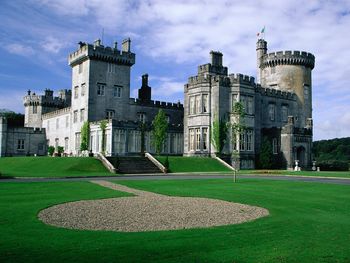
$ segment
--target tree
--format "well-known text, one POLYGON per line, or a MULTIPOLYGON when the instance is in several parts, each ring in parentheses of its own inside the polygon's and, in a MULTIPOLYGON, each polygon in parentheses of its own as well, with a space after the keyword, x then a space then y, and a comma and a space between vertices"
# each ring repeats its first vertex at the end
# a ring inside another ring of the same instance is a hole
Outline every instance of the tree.
POLYGON ((166 135, 168 127, 168 123, 164 111, 160 109, 154 119, 152 124, 153 144, 155 146, 156 152, 159 155, 161 152, 164 145, 166 139, 166 135))
POLYGON ((102 132, 102 154, 105 154, 106 140, 105 135, 108 122, 107 120, 104 120, 100 121, 100 128, 102 132))
POLYGON ((215 116, 212 124, 211 131, 212 134, 211 139, 212 143, 215 148, 216 152, 215 153, 216 155, 220 155, 226 142, 228 126, 226 122, 216 116, 215 116))
POLYGON ((234 167, 237 171, 239 168, 239 150, 237 150, 237 145, 239 148, 241 135, 246 130, 245 121, 245 110, 243 105, 241 102, 237 102, 233 105, 232 112, 233 116, 231 125, 232 143, 233 147, 232 152, 232 158, 234 163, 234 167))
POLYGON ((88 150, 89 144, 90 133, 90 129, 89 122, 87 121, 82 125, 81 130, 81 142, 80 149, 81 151, 85 151, 88 150))
POLYGON ((259 157, 259 161, 260 167, 264 169, 271 168, 273 163, 272 162, 273 157, 272 154, 272 147, 271 143, 267 137, 265 135, 262 139, 261 149, 260 152, 259 157))

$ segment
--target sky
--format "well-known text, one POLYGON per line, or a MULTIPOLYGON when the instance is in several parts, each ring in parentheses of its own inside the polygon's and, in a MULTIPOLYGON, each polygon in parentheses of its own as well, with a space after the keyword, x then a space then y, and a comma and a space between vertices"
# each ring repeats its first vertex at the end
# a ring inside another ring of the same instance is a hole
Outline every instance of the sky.
POLYGON ((172 102, 183 101, 183 87, 187 82, 188 77, 196 75, 198 65, 209 63, 209 52, 213 50, 223 52, 223 64, 229 68, 229 73, 242 73, 256 77, 256 35, 265 25, 265 39, 268 43, 268 52, 283 50, 297 50, 310 52, 315 55, 316 61, 313 73, 313 102, 314 140, 327 139, 350 136, 350 0, 329 1, 297 0, 248 0, 242 1, 208 0, 124 0, 22 0, 0 0, 0 103, 0 107, 23 113, 24 109, 22 99, 28 89, 40 94, 47 88, 54 90, 71 89, 71 70, 67 61, 68 54, 76 50, 78 41, 90 43, 103 36, 103 44, 109 46, 115 41, 121 43, 123 39, 131 37, 131 51, 136 53, 136 63, 131 70, 131 97, 137 97, 137 90, 141 85, 141 74, 148 73, 153 99, 172 102))

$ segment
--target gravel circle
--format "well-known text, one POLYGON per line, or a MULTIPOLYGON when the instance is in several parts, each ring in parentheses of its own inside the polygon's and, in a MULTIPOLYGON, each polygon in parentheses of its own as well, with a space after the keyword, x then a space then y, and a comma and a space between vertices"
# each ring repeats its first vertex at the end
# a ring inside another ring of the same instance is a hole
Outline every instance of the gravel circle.
POLYGON ((269 215, 269 211, 263 208, 214 199, 186 197, 171 197, 152 193, 134 189, 104 181, 94 181, 94 183, 117 190, 118 189, 127 192, 137 194, 137 196, 72 202, 56 205, 43 210, 38 215, 39 219, 45 223, 50 225, 72 229, 95 230, 102 230, 126 232, 134 232, 168 230, 198 228, 237 224, 254 220, 269 215))

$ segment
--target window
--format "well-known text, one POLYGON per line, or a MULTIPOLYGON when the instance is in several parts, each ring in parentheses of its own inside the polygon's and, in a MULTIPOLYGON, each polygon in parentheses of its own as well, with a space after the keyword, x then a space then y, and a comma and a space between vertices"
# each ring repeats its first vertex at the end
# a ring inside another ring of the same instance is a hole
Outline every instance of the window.
POLYGON ((196 106, 195 113, 197 113, 197 114, 201 113, 201 97, 202 96, 199 95, 195 96, 195 100, 196 106))
POLYGON ((251 130, 247 130, 246 133, 246 151, 252 151, 253 149, 253 131, 251 130))
POLYGON ((240 135, 240 149, 241 151, 245 151, 246 149, 246 136, 245 132, 242 132, 240 135))
POLYGON ((81 109, 80 112, 80 122, 83 122, 85 118, 85 109, 81 109))
POLYGON ((37 114, 37 105, 33 105, 33 114, 37 114))
POLYGON ((273 154, 278 154, 278 145, 277 138, 273 138, 272 142, 273 154))
POLYGON ((198 128, 195 129, 196 135, 196 149, 197 151, 200 150, 201 138, 200 129, 198 128))
POLYGON ((24 139, 18 139, 17 144, 17 150, 24 150, 24 139))
POLYGON ((203 138, 202 136, 203 140, 203 148, 204 152, 206 150, 208 150, 207 139, 208 141, 208 128, 202 128, 202 132, 203 138))
POLYGON ((275 74, 275 67, 271 67, 271 74, 275 74))
POLYGON ((78 120, 78 111, 77 110, 73 112, 73 121, 75 124, 78 120))
POLYGON ((48 119, 47 124, 47 131, 50 131, 50 121, 48 119))
POLYGON ((83 63, 80 63, 79 66, 79 70, 78 68, 79 74, 83 72, 83 63))
POLYGON ((143 123, 145 123, 146 119, 146 117, 145 113, 139 113, 138 116, 139 121, 143 123))
POLYGON ((56 121, 56 130, 59 129, 59 118, 57 118, 56 121))
POLYGON ((59 141, 59 140, 57 137, 55 140, 55 147, 56 151, 58 151, 59 141))
POLYGON ((107 110, 106 113, 106 119, 113 119, 114 117, 114 110, 107 110))
POLYGON ((208 94, 203 94, 202 100, 203 99, 202 103, 203 107, 203 113, 207 113, 208 111, 208 94))
POLYGON ((65 126, 66 128, 69 127, 69 116, 66 116, 65 121, 65 126))
POLYGON ((288 106, 286 105, 282 105, 281 110, 281 119, 283 122, 287 122, 288 120, 288 106))
MULTIPOLYGON (((254 98, 251 96, 240 95, 240 101, 244 109, 244 112, 247 114, 253 114, 254 106, 254 98)), ((233 106, 236 101, 237 100, 233 98, 233 106)), ((236 96, 238 95, 234 95, 232 96, 236 96)))
POLYGON ((247 109, 246 113, 249 114, 253 114, 253 105, 254 105, 253 101, 253 97, 249 96, 247 98, 247 109))
POLYGON ((97 86, 97 95, 100 96, 104 96, 105 94, 105 84, 98 83, 97 86))
POLYGON ((111 63, 108 63, 107 66, 107 72, 110 73, 115 73, 116 72, 115 67, 115 65, 111 63))
POLYGON ((274 121, 275 119, 275 104, 270 103, 268 106, 268 108, 269 120, 274 121))
POLYGON ((304 86, 304 99, 307 100, 309 99, 309 86, 305 85, 304 86))
POLYGON ((113 96, 117 98, 121 98, 122 96, 122 86, 119 86, 115 85, 114 88, 113 92, 113 96))
POLYGON ((65 152, 69 151, 68 150, 69 142, 69 138, 67 137, 63 140, 65 140, 64 147, 65 152))
POLYGON ((81 85, 81 96, 84 96, 86 91, 86 84, 85 83, 81 85))
POLYGON ((77 99, 78 97, 79 88, 80 87, 76 86, 74 88, 74 98, 77 99))
POLYGON ((190 110, 190 114, 194 114, 195 112, 195 97, 193 96, 191 97, 190 98, 190 102, 189 100, 190 105, 189 106, 190 110))
POLYGON ((194 133, 194 129, 190 129, 189 132, 189 149, 190 151, 194 151, 195 140, 194 133))
POLYGON ((166 115, 166 119, 168 124, 170 123, 170 116, 168 115, 166 115))
POLYGON ((75 150, 79 151, 80 149, 80 138, 81 134, 78 132, 79 133, 75 133, 75 150))

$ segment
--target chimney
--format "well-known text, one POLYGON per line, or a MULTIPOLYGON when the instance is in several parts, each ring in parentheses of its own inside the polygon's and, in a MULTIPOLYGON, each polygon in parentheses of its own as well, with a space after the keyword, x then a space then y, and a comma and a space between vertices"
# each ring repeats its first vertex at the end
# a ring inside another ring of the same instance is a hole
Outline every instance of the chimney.
POLYGON ((148 74, 144 74, 143 76, 142 74, 142 85, 140 89, 138 91, 138 96, 139 100, 143 103, 147 103, 151 101, 151 87, 148 86, 148 74))
POLYGON ((118 47, 118 42, 115 41, 114 44, 114 49, 116 49, 117 51, 118 47))
POLYGON ((31 94, 31 92, 30 88, 27 92, 28 96, 32 95, 31 94))
POLYGON ((122 51, 125 52, 130 52, 131 46, 131 42, 130 38, 123 40, 122 45, 122 51))
POLYGON ((148 87, 148 74, 144 74, 143 76, 142 74, 142 87, 148 87))

